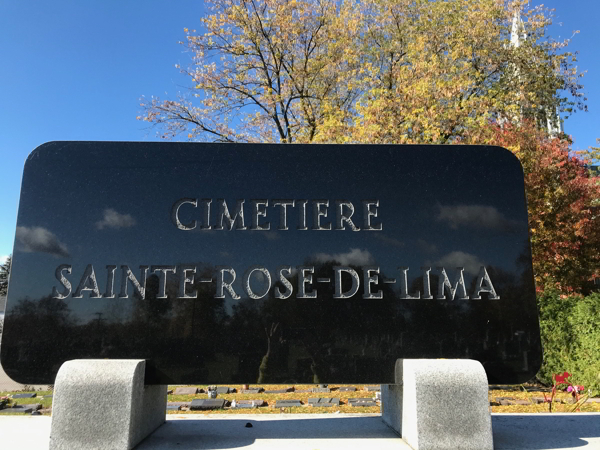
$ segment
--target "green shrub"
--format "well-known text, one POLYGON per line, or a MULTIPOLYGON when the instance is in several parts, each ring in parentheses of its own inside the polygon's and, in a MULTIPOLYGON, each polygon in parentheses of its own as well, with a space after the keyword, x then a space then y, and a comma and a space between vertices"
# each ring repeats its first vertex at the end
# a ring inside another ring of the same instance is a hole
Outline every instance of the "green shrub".
POLYGON ((540 314, 540 322, 544 360, 538 376, 540 380, 548 384, 552 384, 552 374, 566 371, 572 374, 573 383, 583 385, 588 389, 593 390, 596 396, 600 391, 600 293, 594 293, 586 297, 579 297, 573 296, 561 299, 558 292, 548 291, 538 297, 538 303, 540 314))

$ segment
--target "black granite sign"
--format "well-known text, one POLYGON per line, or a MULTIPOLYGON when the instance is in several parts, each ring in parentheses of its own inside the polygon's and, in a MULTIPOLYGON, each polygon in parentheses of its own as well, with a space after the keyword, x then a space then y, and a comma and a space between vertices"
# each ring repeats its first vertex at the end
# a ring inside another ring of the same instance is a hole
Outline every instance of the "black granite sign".
POLYGON ((482 361, 491 383, 521 383, 536 374, 541 358, 522 169, 514 155, 498 147, 455 146, 265 145, 78 142, 52 142, 33 150, 25 165, 1 349, 3 367, 12 379, 28 384, 52 384, 62 362, 80 358, 146 358, 146 382, 177 384, 310 383, 393 383, 397 358, 470 358, 482 361))

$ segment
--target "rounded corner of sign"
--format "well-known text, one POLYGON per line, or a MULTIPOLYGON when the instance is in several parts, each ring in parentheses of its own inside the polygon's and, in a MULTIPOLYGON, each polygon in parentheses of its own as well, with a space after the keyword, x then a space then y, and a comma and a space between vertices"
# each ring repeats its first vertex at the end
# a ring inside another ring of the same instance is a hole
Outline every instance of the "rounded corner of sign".
POLYGON ((517 163, 519 168, 522 173, 523 171, 523 167, 521 162, 514 152, 504 147, 500 146, 492 146, 493 149, 497 149, 500 152, 504 154, 502 155, 508 158, 508 159, 512 159, 515 163, 517 163))
POLYGON ((51 148, 55 147, 61 143, 58 141, 49 141, 43 143, 39 145, 29 153, 26 159, 26 165, 29 161, 33 161, 41 156, 51 148))
POLYGON ((6 362, 3 353, 1 357, 0 355, 0 363, 1 369, 4 373, 4 378, 8 378, 11 381, 17 384, 29 384, 27 383, 23 383, 17 378, 19 378, 19 374, 17 372, 13 371, 11 366, 8 362, 7 360, 6 362))

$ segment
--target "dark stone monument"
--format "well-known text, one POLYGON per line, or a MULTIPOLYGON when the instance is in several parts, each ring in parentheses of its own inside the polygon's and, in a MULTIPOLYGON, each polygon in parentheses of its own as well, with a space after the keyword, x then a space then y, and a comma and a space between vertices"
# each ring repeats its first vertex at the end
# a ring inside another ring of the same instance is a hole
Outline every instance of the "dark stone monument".
POLYGON ((36 393, 20 393, 16 394, 13 394, 12 398, 14 399, 25 398, 34 398, 37 396, 36 393))
POLYGON ((288 400, 276 400, 275 408, 297 407, 302 406, 302 404, 300 400, 295 400, 292 399, 288 400))
POLYGON ((294 392, 294 388, 283 388, 285 389, 266 390, 263 392, 266 394, 281 394, 285 393, 294 392))
POLYGON ((265 390, 262 388, 252 388, 248 389, 242 389, 241 392, 243 394, 257 394, 262 392, 265 390))
POLYGON ((200 391, 202 391, 195 387, 180 387, 176 388, 173 394, 176 395, 195 395, 200 391))
POLYGON ((25 413, 31 413, 40 409, 41 409, 42 405, 40 404, 34 404, 18 405, 19 404, 0 410, 0 414, 4 414, 25 413))
POLYGON ((348 404, 353 407, 363 407, 378 406, 378 405, 373 398, 352 398, 348 399, 348 404))
POLYGON ((343 386, 339 388, 340 393, 341 392, 354 392, 357 390, 356 387, 350 386, 343 386))
POLYGON ((231 407, 234 408, 250 409, 259 407, 266 406, 267 403, 263 400, 236 400, 235 405, 235 407, 232 401, 231 407))
POLYGON ((318 388, 313 388, 312 391, 314 393, 330 393, 331 391, 331 389, 330 388, 326 388, 316 387, 318 388))
POLYGON ((223 409, 226 404, 226 400, 222 399, 193 399, 189 407, 190 410, 206 410, 223 409))
POLYGON ((217 387, 217 394, 221 395, 223 394, 227 394, 235 392, 235 389, 229 387, 221 386, 219 387, 217 387))
POLYGON ((340 398, 309 398, 308 401, 309 406, 318 407, 326 407, 339 406, 340 402, 340 398))
POLYGON ((420 358, 473 359, 482 363, 490 383, 522 383, 534 376, 540 366, 541 352, 522 169, 517 159, 506 149, 481 146, 289 145, 74 142, 50 142, 35 149, 25 163, 1 349, 1 364, 10 377, 23 384, 53 384, 60 365, 69 360, 98 359, 145 359, 145 384, 283 383, 293 378, 298 383, 395 383, 395 360, 420 358))

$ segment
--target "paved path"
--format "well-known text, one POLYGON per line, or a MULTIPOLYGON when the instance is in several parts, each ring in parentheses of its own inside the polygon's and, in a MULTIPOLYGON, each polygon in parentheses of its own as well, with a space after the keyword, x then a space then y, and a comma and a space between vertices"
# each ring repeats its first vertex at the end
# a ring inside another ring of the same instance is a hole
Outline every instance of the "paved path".
MULTIPOLYGON (((138 446, 135 450, 168 450, 243 449, 259 450, 284 449, 295 450, 331 450, 344 449, 409 450, 408 446, 383 424, 379 414, 344 414, 318 415, 308 414, 242 415, 216 415, 168 415, 167 422, 138 446), (246 423, 252 423, 254 427, 246 428, 246 423)), ((576 414, 492 414, 495 450, 564 450, 571 449, 600 450, 600 413, 580 413, 576 414)), ((50 417, 5 416, 0 418, 0 440, 3 448, 17 448, 21 450, 47 449, 50 430, 50 417)))

